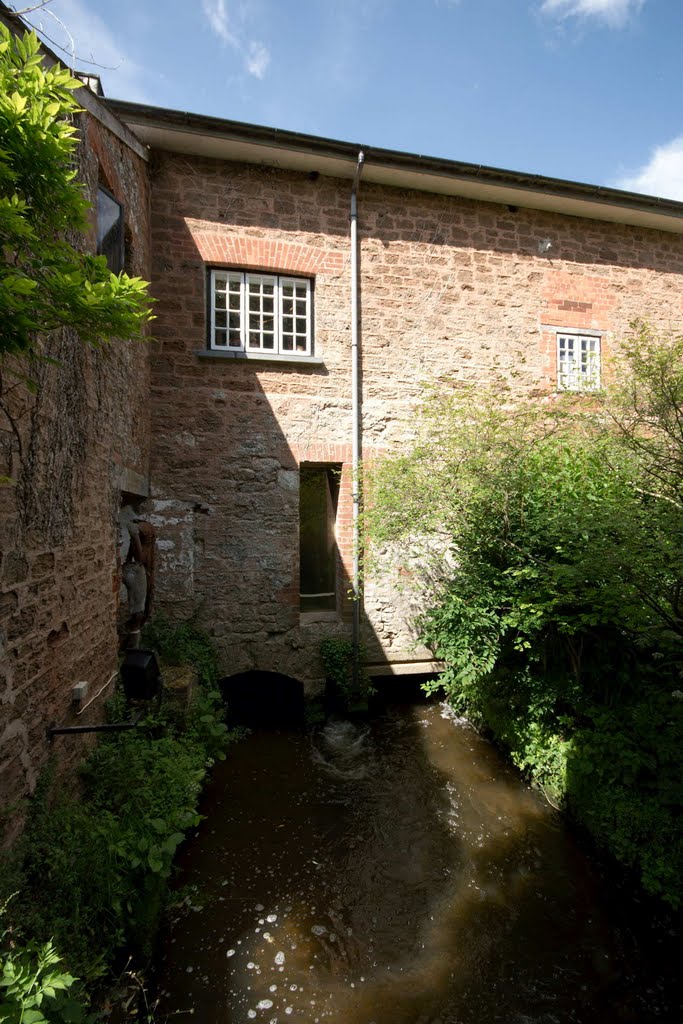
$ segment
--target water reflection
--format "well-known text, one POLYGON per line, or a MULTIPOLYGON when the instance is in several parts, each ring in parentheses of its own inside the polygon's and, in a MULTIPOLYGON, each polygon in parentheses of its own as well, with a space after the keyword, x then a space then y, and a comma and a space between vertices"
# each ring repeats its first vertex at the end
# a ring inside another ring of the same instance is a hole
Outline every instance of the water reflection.
POLYGON ((310 737, 292 734, 255 734, 238 746, 218 770, 207 795, 206 821, 186 854, 183 881, 199 886, 166 938, 158 976, 164 1013, 192 1013, 210 1024, 255 1020, 275 1024, 290 1020, 316 1024, 540 1024, 669 1020, 665 992, 646 993, 623 973, 633 971, 602 902, 598 879, 551 809, 501 763, 494 750, 464 723, 435 705, 390 711, 368 726, 336 721, 310 737))

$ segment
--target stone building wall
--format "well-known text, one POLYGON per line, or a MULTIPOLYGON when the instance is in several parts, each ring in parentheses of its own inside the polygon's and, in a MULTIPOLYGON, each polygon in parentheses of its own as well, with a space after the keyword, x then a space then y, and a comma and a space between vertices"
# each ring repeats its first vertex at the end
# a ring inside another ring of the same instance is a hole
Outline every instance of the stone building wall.
MULTIPOLYGON (((340 599, 338 616, 300 617, 298 595, 298 467, 303 461, 344 466, 337 535, 341 589, 350 575, 350 447, 351 439, 349 182, 295 172, 164 152, 155 154, 153 197, 153 279, 159 307, 152 371, 153 449, 151 513, 160 535, 160 601, 178 616, 194 612, 216 637, 226 674, 257 668, 287 672, 315 688, 322 676, 317 654, 321 636, 348 629, 349 605, 340 599), (209 266, 300 274, 314 279, 316 365, 272 363, 206 356, 209 266)), ((367 460, 409 443, 415 431, 415 410, 424 384, 449 375, 476 383, 506 378, 514 387, 549 395, 556 385, 556 328, 600 331, 604 358, 635 317, 646 317, 659 329, 677 328, 681 319, 682 236, 530 210, 362 183, 359 200, 362 331, 362 455, 367 460)), ((362 615, 368 661, 418 662, 430 653, 414 645, 415 596, 396 594, 394 578, 367 578, 362 615)))
MULTIPOLYGON (((44 350, 56 363, 2 365, 3 393, 0 402, 0 476, 9 476, 15 483, 0 486, 0 793, 12 821, 52 750, 64 769, 82 759, 86 737, 46 737, 49 724, 86 724, 98 720, 108 689, 79 717, 71 706, 71 689, 78 680, 88 682, 88 700, 110 681, 117 667, 116 613, 118 600, 117 516, 123 490, 146 496, 149 458, 149 345, 119 341, 99 350, 84 347, 73 332, 67 331, 45 343, 44 350), (34 395, 12 374, 29 374, 38 385, 34 395)), ((149 278, 149 185, 146 152, 122 125, 117 125, 92 94, 82 88, 78 97, 86 109, 80 116, 79 175, 94 203, 99 180, 123 203, 127 237, 126 270, 149 278)), ((93 234, 81 244, 94 247, 94 211, 93 234)))

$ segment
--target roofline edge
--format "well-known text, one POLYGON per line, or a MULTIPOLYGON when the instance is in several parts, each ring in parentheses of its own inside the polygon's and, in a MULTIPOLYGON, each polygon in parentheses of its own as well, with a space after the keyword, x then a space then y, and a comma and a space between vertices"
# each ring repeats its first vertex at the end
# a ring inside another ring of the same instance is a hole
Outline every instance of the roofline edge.
POLYGON ((683 220, 683 202, 601 186, 435 157, 408 153, 264 126, 114 99, 105 98, 104 102, 124 123, 200 135, 208 135, 230 141, 266 146, 324 157, 346 160, 355 167, 359 150, 366 154, 366 164, 393 170, 435 175, 476 183, 556 196, 563 199, 573 199, 683 220))

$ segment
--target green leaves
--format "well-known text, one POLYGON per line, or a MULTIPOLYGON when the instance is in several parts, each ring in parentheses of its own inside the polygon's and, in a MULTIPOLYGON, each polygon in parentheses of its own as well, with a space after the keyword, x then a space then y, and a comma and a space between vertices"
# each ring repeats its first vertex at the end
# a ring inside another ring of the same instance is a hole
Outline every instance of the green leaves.
POLYGON ((369 489, 374 505, 366 518, 375 546, 391 543, 430 596, 420 624, 422 639, 446 665, 439 682, 452 705, 492 730, 515 764, 538 783, 553 802, 566 805, 621 862, 639 868, 645 887, 676 905, 682 901, 683 849, 679 820, 683 758, 681 703, 674 699, 683 673, 683 338, 655 339, 644 327, 622 347, 619 386, 589 413, 573 411, 565 396, 503 405, 499 391, 444 389, 429 397, 419 416, 423 429, 412 453, 386 460, 372 476, 369 489))
POLYGON ((348 711, 366 707, 368 699, 374 691, 370 679, 362 668, 363 651, 359 651, 359 664, 358 679, 354 682, 354 645, 350 639, 339 636, 329 636, 322 640, 320 646, 320 656, 327 681, 332 683, 336 692, 335 696, 344 710, 348 711))
MULTIPOLYGON (((129 949, 148 956, 161 912, 175 854, 187 831, 199 825, 198 798, 209 767, 232 738, 223 722, 224 708, 219 690, 206 690, 201 684, 195 687, 189 707, 170 700, 132 731, 103 737, 82 767, 82 788, 77 798, 66 792, 52 793, 48 776, 33 800, 17 870, 20 878, 11 877, 7 884, 20 891, 12 908, 14 935, 51 936, 69 964, 87 984, 107 971, 125 941, 129 949)), ((180 632, 191 649, 203 651, 205 671, 215 670, 215 654, 207 637, 193 626, 180 632)), ((62 1016, 50 1017, 45 1006, 49 993, 27 1008, 42 1013, 51 1021, 80 1020, 73 1005, 68 1004, 51 977, 46 984, 54 988, 62 1016)), ((170 636, 179 632, 168 626, 170 636)))
POLYGON ((60 969, 54 969, 61 961, 51 942, 41 945, 30 942, 24 946, 16 944, 2 955, 2 974, 0 978, 0 1023, 5 1024, 48 1024, 52 1022, 80 1021, 84 1018, 79 1004, 62 996, 74 985, 76 979, 70 974, 60 969))
POLYGON ((683 571, 683 522, 671 503, 643 493, 641 459, 602 424, 570 414, 566 407, 523 402, 515 408, 501 409, 494 394, 447 392, 430 398, 422 415, 424 431, 412 455, 386 461, 371 483, 374 505, 368 517, 372 536, 381 543, 407 536, 413 549, 420 535, 433 534, 432 557, 422 562, 421 573, 436 589, 437 601, 423 618, 423 637, 448 664, 450 686, 470 688, 509 655, 536 660, 550 657, 580 678, 593 670, 573 650, 581 637, 596 638, 610 630, 614 643, 652 645, 668 650, 680 619, 675 605, 683 571))
MULTIPOLYGON (((219 675, 217 654, 209 635, 193 622, 172 623, 161 614, 145 627, 145 643, 154 648, 166 664, 175 665, 191 665, 197 670, 201 682, 209 686, 215 685, 219 675)), ((220 701, 220 694, 216 691, 209 691, 208 696, 215 701, 220 701)))
POLYGON ((46 67, 41 60, 38 40, 32 32, 22 38, 12 35, 4 25, 0 27, 0 280, 0 356, 6 352, 25 354, 35 348, 38 336, 68 326, 75 329, 84 343, 99 344, 113 338, 141 338, 144 325, 151 319, 151 304, 146 284, 138 278, 111 274, 104 259, 80 250, 88 248, 89 206, 73 167, 78 141, 76 128, 72 122, 79 109, 72 92, 82 85, 60 66, 46 67), (67 243, 66 235, 82 234, 80 245, 67 243))

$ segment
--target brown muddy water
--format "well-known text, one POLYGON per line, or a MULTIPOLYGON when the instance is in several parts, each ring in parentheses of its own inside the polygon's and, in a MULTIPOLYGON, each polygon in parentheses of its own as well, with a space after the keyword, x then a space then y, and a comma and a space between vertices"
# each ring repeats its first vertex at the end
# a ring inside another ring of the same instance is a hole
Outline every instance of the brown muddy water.
POLYGON ((235 746, 215 772, 203 808, 206 819, 184 853, 181 882, 191 894, 164 937, 158 961, 159 1021, 195 1018, 206 1024, 289 1024, 542 1024, 683 1021, 675 986, 674 931, 663 925, 645 933, 628 925, 622 900, 612 895, 553 809, 506 767, 493 747, 441 705, 390 708, 369 723, 333 722, 311 734, 256 732, 235 746))

